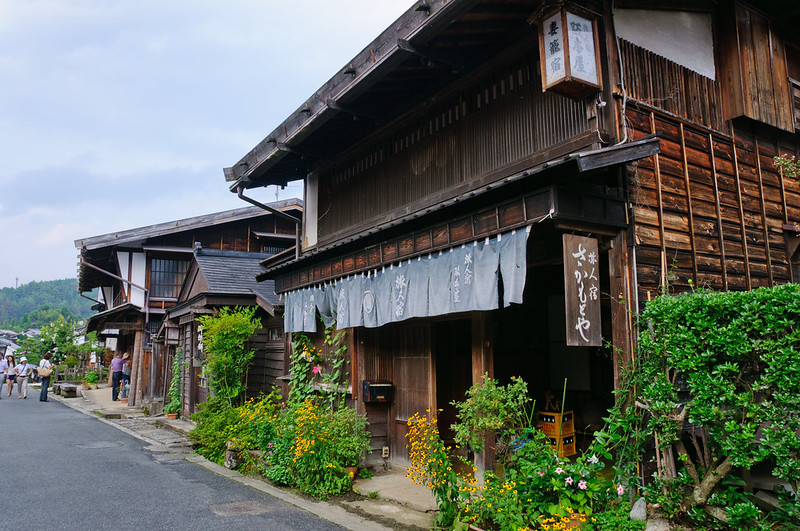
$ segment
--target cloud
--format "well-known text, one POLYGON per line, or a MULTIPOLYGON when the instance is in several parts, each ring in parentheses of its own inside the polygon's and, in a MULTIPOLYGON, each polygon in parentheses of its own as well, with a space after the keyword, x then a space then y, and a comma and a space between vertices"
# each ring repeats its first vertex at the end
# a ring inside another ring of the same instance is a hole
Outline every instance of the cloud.
MULTIPOLYGON (((391 0, 320 2, 316 0, 275 1, 227 0, 109 2, 105 0, 5 0, 0 3, 0 79, 5 79, 0 107, 0 144, 5 154, 0 172, 0 228, 5 248, 15 250, 0 261, 0 287, 13 285, 17 276, 28 282, 75 275, 74 239, 244 206, 228 189, 221 168, 234 164, 412 4, 391 0)), ((274 191, 258 190, 250 194, 262 201, 274 200, 274 191)), ((281 199, 303 194, 299 186, 280 193, 281 199)))

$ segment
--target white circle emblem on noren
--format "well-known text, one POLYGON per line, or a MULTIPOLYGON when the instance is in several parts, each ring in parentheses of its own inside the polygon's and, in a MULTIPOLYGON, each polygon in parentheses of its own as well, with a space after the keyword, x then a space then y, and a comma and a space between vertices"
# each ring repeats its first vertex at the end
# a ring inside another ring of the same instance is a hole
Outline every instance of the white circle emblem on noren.
POLYGON ((363 307, 365 312, 369 313, 373 312, 375 300, 374 295, 371 290, 365 290, 363 298, 363 307))

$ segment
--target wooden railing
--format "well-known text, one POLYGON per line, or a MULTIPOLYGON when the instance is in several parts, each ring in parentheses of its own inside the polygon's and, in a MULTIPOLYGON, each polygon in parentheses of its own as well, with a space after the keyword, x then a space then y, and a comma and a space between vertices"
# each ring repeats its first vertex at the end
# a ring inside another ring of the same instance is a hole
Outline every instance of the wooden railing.
POLYGON ((87 367, 77 367, 55 366, 54 370, 51 375, 51 383, 62 382, 67 382, 78 383, 82 381, 87 373, 94 371, 98 374, 98 383, 103 383, 107 382, 109 369, 105 367, 98 369, 87 367))

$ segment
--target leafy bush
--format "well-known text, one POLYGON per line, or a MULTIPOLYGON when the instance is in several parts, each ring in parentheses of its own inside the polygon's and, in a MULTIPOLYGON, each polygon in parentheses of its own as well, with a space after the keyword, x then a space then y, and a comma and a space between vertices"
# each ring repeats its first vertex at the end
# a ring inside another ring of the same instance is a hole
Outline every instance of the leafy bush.
POLYGON ((610 504, 618 503, 627 490, 624 486, 606 479, 601 472, 604 467, 601 457, 607 460, 611 456, 599 446, 585 455, 571 459, 559 458, 544 434, 530 425, 531 413, 526 413, 527 385, 520 379, 513 379, 508 386, 501 386, 485 376, 483 381, 470 389, 464 402, 455 404, 459 414, 460 439, 472 443, 479 441, 495 427, 510 431, 511 435, 498 434, 501 440, 513 439, 513 445, 506 443, 507 453, 504 459, 503 473, 485 472, 483 485, 478 485, 474 477, 476 469, 459 458, 450 456, 439 435, 435 418, 416 414, 409 419, 408 444, 412 463, 408 475, 417 483, 427 485, 435 495, 439 509, 437 525, 463 527, 469 522, 491 529, 563 529, 586 524, 610 504), (507 420, 496 424, 478 417, 489 416, 494 412, 507 420), (457 473, 456 468, 468 472, 457 473))
MULTIPOLYGON (((677 296, 661 296, 648 303, 641 316, 642 321, 636 370, 625 375, 625 387, 632 394, 612 410, 600 440, 618 449, 621 466, 632 467, 650 441, 656 441, 656 481, 646 491, 650 500, 660 504, 668 517, 683 517, 702 527, 755 527, 764 515, 743 496, 742 489, 729 479, 738 467, 748 469, 761 462, 770 465, 775 476, 787 481, 797 493, 800 486, 800 438, 796 437, 800 429, 800 286, 793 284, 769 289, 762 288, 747 292, 712 293, 703 291, 677 296)), ((796 496, 787 502, 797 507, 796 496)))
POLYGON ((169 414, 179 413, 181 409, 182 393, 182 384, 183 380, 182 375, 181 368, 184 351, 183 348, 177 348, 172 361, 170 386, 168 392, 169 402, 164 406, 163 411, 169 414))
POLYGON ((98 383, 99 377, 96 371, 90 371, 85 374, 84 379, 85 380, 87 384, 94 385, 98 383))
POLYGON ((631 504, 625 501, 620 501, 622 502, 610 504, 605 511, 596 514, 589 521, 583 529, 586 531, 641 531, 645 529, 646 525, 646 521, 631 520, 629 515, 631 510, 631 504))
POLYGON ((79 361, 74 355, 68 355, 64 358, 63 362, 65 366, 70 367, 75 367, 78 365, 79 361))
POLYGON ((369 449, 370 434, 366 429, 366 418, 346 406, 334 411, 319 399, 308 399, 299 405, 290 405, 280 411, 277 420, 277 438, 267 458, 267 477, 278 483, 297 487, 306 494, 320 498, 324 498, 349 491, 352 485, 352 478, 345 468, 357 465, 359 460, 369 449))
POLYGON ((455 442, 464 446, 468 445, 477 453, 483 452, 484 442, 487 436, 491 435, 495 436, 494 448, 497 460, 503 462, 512 442, 523 434, 523 430, 529 423, 526 413, 526 407, 530 399, 527 394, 527 384, 520 378, 512 377, 509 386, 502 386, 495 380, 484 374, 482 383, 471 386, 463 402, 451 402, 456 408, 459 421, 451 426, 455 433, 454 438, 455 442))
MULTIPOLYGON (((245 469, 256 464, 266 477, 278 484, 297 487, 308 495, 324 498, 350 491, 353 477, 345 468, 357 465, 364 454, 369 451, 370 439, 366 418, 344 404, 346 388, 346 358, 343 334, 328 329, 325 336, 326 354, 314 347, 306 336, 296 335, 292 358, 289 398, 278 409, 279 397, 273 394, 249 400, 237 407, 231 407, 231 401, 236 395, 235 371, 225 372, 217 366, 221 394, 204 405, 201 411, 191 417, 198 425, 189 435, 201 444, 200 453, 219 463, 223 462, 226 448, 236 451, 245 469), (254 463, 248 452, 253 449, 263 450, 262 463, 254 463)), ((239 356, 241 352, 217 343, 217 351, 239 356)), ((245 334, 241 333, 230 341, 240 341, 245 334)), ((216 367, 217 360, 207 367, 216 367)), ((228 327, 239 329, 239 324, 228 327)))
POLYGON ((435 523, 440 526, 451 526, 463 507, 469 511, 468 501, 477 488, 477 482, 473 475, 477 470, 473 467, 469 468, 471 474, 458 474, 454 468, 449 455, 450 448, 445 446, 438 431, 437 419, 429 414, 431 410, 427 410, 428 415, 420 415, 416 413, 408 419, 407 445, 411 462, 406 475, 416 483, 429 486, 436 499, 439 510, 435 523))
POLYGON ((222 464, 224 459, 226 444, 230 435, 229 427, 235 425, 239 419, 239 413, 228 404, 227 400, 215 397, 201 405, 201 409, 192 415, 191 419, 196 422, 196 426, 189 434, 190 438, 198 443, 197 452, 215 463, 222 464))
POLYGON ((204 372, 208 375, 210 387, 214 395, 227 401, 230 406, 240 400, 247 387, 246 382, 247 371, 254 354, 253 350, 247 348, 247 344, 256 330, 261 327, 260 319, 255 318, 256 307, 242 308, 222 307, 216 315, 202 316, 198 318, 203 333, 202 340, 206 357, 204 364, 204 372))

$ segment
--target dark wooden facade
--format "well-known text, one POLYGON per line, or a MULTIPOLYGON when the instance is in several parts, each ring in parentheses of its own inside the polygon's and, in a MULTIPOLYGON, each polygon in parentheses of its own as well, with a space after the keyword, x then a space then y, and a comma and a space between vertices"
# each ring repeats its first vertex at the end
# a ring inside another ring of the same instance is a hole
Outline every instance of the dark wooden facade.
MULTIPOLYGON (((602 88, 588 97, 575 99, 542 89, 536 23, 544 4, 535 0, 427 2, 427 14, 411 9, 225 175, 242 188, 306 179, 306 200, 317 225, 306 225, 305 245, 298 259, 265 263, 278 291, 287 293, 532 225, 527 245, 527 280, 522 304, 493 311, 438 316, 352 330, 357 350, 354 395, 360 380, 391 381, 396 389, 392 405, 356 403, 371 419, 375 447, 389 445, 394 462, 406 463, 405 422, 413 413, 439 409, 444 436, 454 413, 447 405, 486 373, 504 380, 515 374, 525 377, 538 404, 567 377, 569 407, 576 410, 576 425, 586 434, 599 425, 623 367, 631 362, 635 348, 635 313, 645 301, 665 291, 676 293, 700 287, 722 290, 744 290, 798 280, 797 240, 800 235, 800 185, 778 174, 771 158, 780 153, 800 154, 797 136, 800 66, 796 28, 779 8, 734 2, 699 2, 686 11, 706 17, 713 40, 713 78, 616 35, 612 2, 577 2, 597 22, 602 88), (565 346, 564 269, 560 237, 566 232, 598 240, 602 337, 615 348, 565 346)), ((681 6, 631 0, 616 2, 616 9, 680 10, 681 6)))
MULTIPOLYGON (((248 207, 76 240, 75 244, 81 253, 78 275, 79 291, 84 292, 99 288, 104 296, 103 305, 105 309, 89 319, 88 330, 96 330, 101 338, 113 342, 116 351, 132 353, 132 369, 130 405, 139 405, 154 402, 161 403, 168 388, 167 378, 173 353, 153 340, 160 327, 166 313, 178 303, 178 296, 150 296, 153 285, 153 260, 176 260, 189 264, 194 249, 200 245, 207 249, 274 254, 295 244, 295 224, 258 207, 248 207)), ((273 208, 288 212, 300 218, 302 214, 302 205, 297 199, 271 204, 273 208)), ((191 396, 204 399, 200 390, 193 388, 191 396)), ((176 279, 178 288, 183 281, 182 277, 176 279)))

